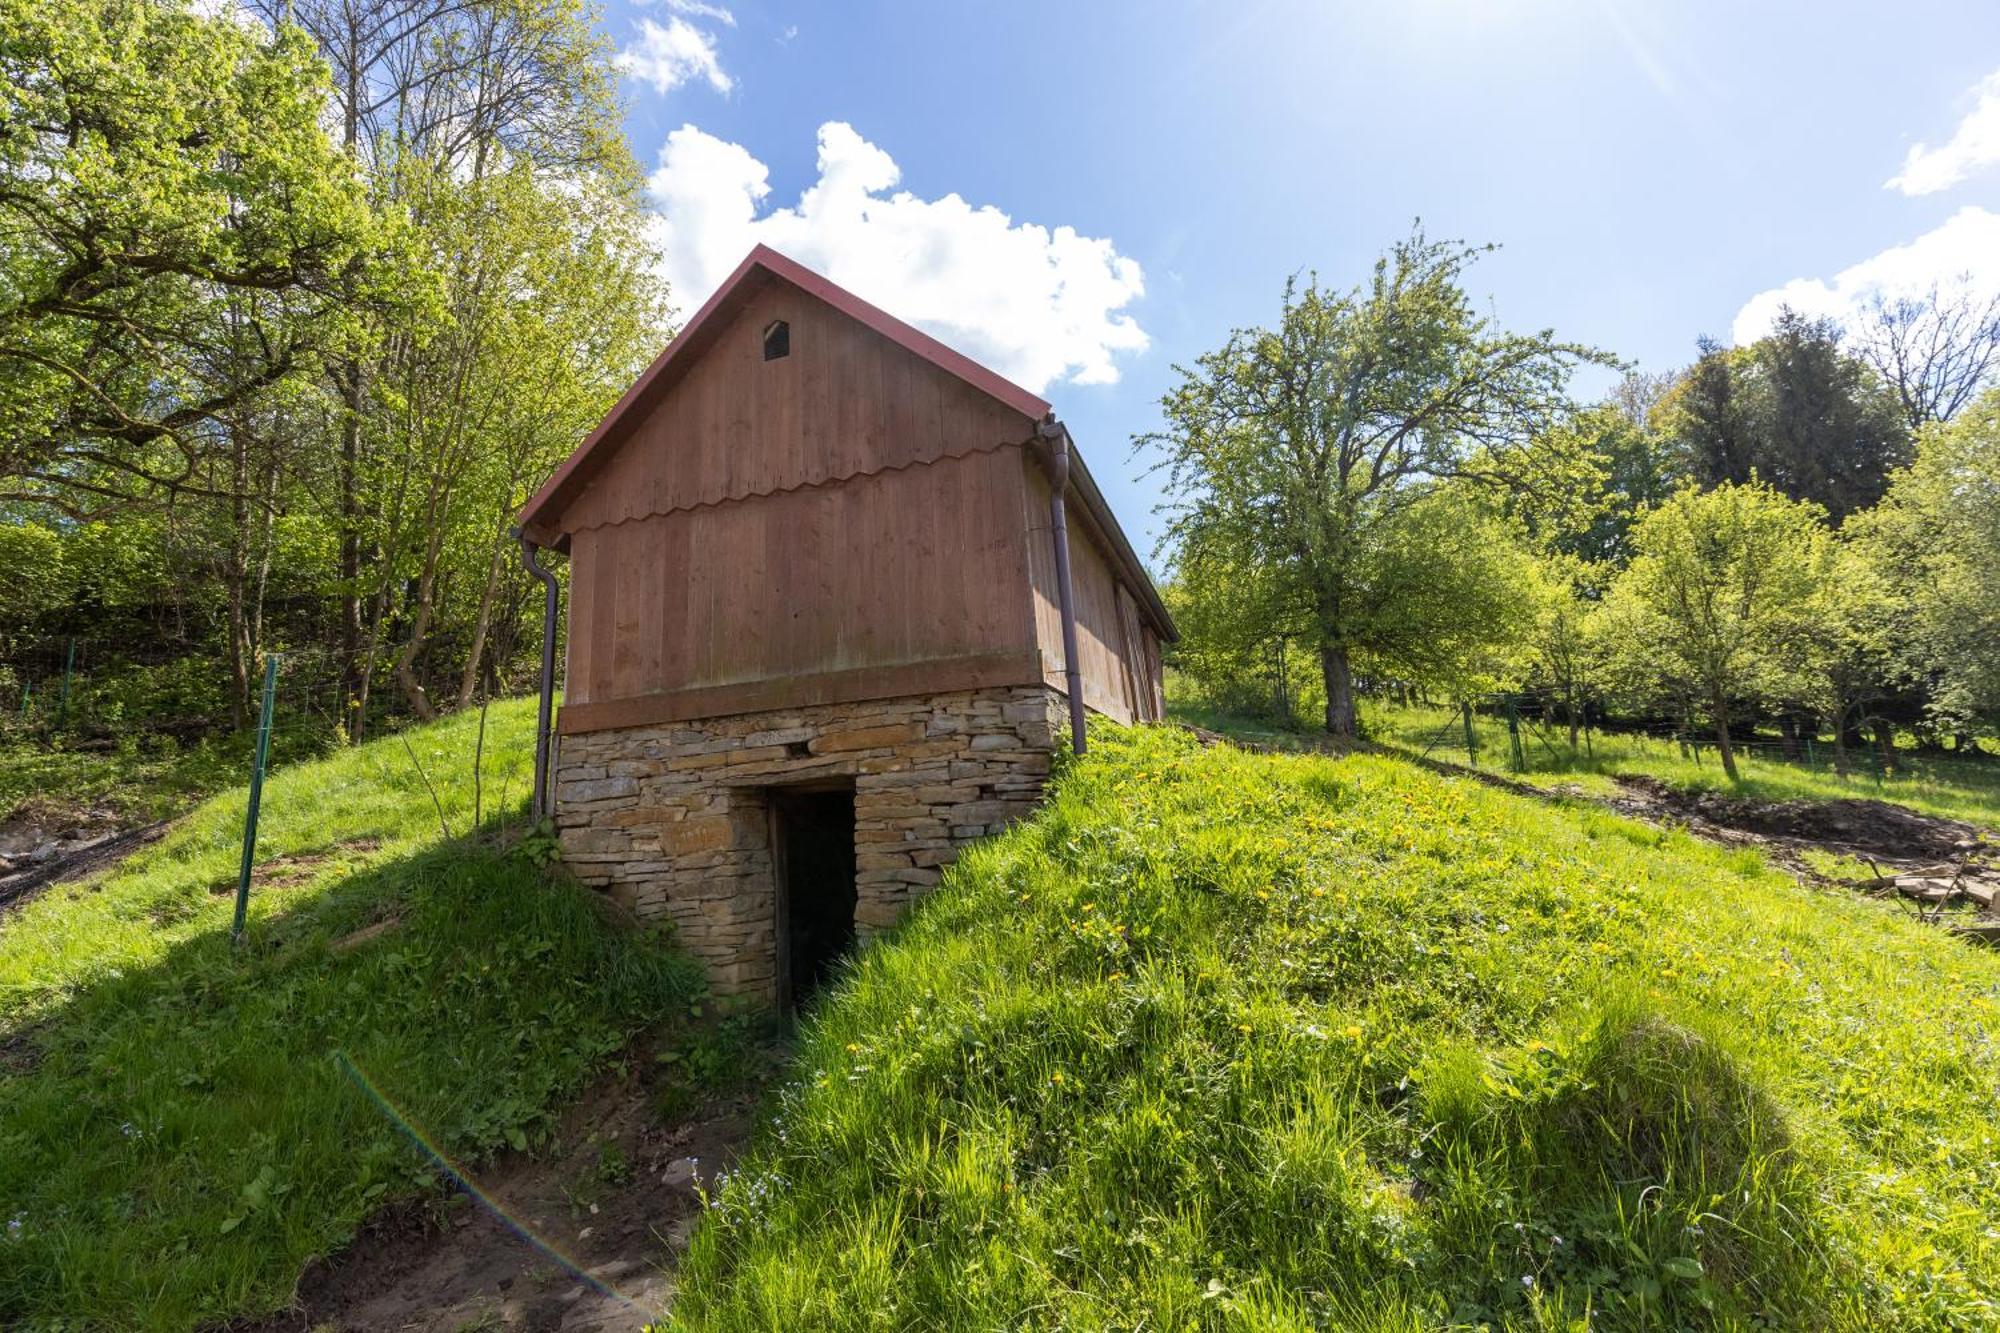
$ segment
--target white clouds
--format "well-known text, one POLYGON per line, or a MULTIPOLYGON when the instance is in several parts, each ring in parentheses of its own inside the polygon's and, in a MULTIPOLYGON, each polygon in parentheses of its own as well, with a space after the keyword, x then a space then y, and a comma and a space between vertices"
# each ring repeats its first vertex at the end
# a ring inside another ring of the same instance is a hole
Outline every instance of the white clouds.
POLYGON ((717 92, 726 93, 733 87, 733 80, 721 66, 714 37, 682 15, 691 13, 718 17, 731 24, 735 21, 728 11, 692 0, 682 0, 669 6, 679 12, 668 15, 664 24, 642 17, 638 42, 621 50, 614 60, 618 68, 648 84, 663 95, 695 79, 701 79, 717 92))
POLYGON ((667 0, 667 7, 673 12, 695 18, 711 19, 730 27, 736 26, 736 20, 732 11, 718 4, 706 3, 702 0, 667 0))
POLYGON ((992 206, 974 208, 954 192, 930 201, 893 188, 901 177, 895 160, 843 122, 827 122, 818 132, 818 177, 793 206, 759 213, 770 191, 768 169, 745 149, 687 125, 669 135, 648 186, 663 215, 656 232, 676 304, 689 311, 706 299, 755 243, 766 243, 1038 393, 1060 379, 1082 384, 1116 382, 1116 355, 1144 350, 1149 338, 1125 309, 1145 292, 1141 267, 1107 240, 1081 236, 1071 227, 1018 223, 992 206))
POLYGON ((1738 312, 1731 333, 1736 344, 1746 344, 1768 332, 1782 305, 1812 316, 1830 316, 1851 324, 1859 320, 1875 297, 1921 296, 1936 286, 1950 290, 1962 279, 1975 295, 2000 295, 2000 215, 1976 206, 1964 207, 1937 228, 1903 245, 1892 247, 1839 272, 1830 280, 1798 279, 1753 297, 1738 312))
POLYGON ((1910 148, 1900 173, 1886 182, 1884 188, 1900 190, 1905 195, 1915 196, 1937 192, 1955 185, 1980 169, 2000 162, 2000 71, 1996 71, 1975 88, 1976 100, 1972 110, 1963 118, 1950 140, 1937 148, 1919 142, 1910 148))

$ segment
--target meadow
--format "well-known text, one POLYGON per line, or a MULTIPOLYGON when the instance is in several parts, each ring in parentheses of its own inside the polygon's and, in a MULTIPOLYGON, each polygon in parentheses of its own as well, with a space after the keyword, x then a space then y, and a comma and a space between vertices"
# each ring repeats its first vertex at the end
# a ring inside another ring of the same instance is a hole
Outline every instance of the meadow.
POLYGON ((1586 808, 1507 794, 1381 756, 1267 756, 1199 746, 1183 732, 1106 730, 1036 819, 969 853, 906 927, 862 955, 810 1023, 767 1135, 723 1191, 696 1241, 670 1327, 689 1330, 947 1328, 1975 1328, 2000 1319, 1991 1090, 2000 1074, 2000 958, 1908 923, 1884 905, 1805 888, 1758 858, 1586 808))
MULTIPOLYGON (((1506 716, 1494 711, 1474 712, 1472 752, 1468 755, 1462 716, 1454 709, 1366 697, 1360 707, 1365 738, 1394 752, 1470 767, 1553 790, 1572 790, 1597 797, 1616 794, 1619 776, 1651 777, 1688 792, 1713 791, 1766 801, 1873 799, 1904 805, 1921 812, 2000 830, 2000 757, 1961 757, 1914 751, 1907 733, 1899 739, 1898 769, 1884 769, 1871 746, 1849 751, 1850 773, 1837 772, 1830 737, 1815 737, 1803 761, 1786 760, 1776 739, 1766 734, 1742 738, 1738 748, 1739 779, 1731 783, 1719 764, 1712 738, 1703 734, 1693 747, 1684 747, 1673 738, 1628 730, 1590 730, 1572 750, 1562 725, 1520 718, 1521 763, 1515 763, 1506 716)), ((1181 697, 1169 709, 1174 719, 1265 748, 1299 753, 1323 748, 1324 736, 1306 724, 1206 707, 1181 697)))
POLYGON ((306 1261, 339 1248, 375 1210, 434 1194, 439 1167, 416 1137, 468 1162, 542 1142, 563 1104, 624 1051, 633 1032, 700 999, 698 969, 659 939, 611 919, 598 899, 544 868, 554 847, 517 827, 528 788, 532 701, 495 705, 481 746, 477 711, 274 773, 267 783, 247 933, 239 945, 230 936, 245 791, 239 786, 200 805, 162 841, 94 880, 56 886, 0 919, 0 1323, 10 1327, 187 1329, 284 1305, 306 1261))

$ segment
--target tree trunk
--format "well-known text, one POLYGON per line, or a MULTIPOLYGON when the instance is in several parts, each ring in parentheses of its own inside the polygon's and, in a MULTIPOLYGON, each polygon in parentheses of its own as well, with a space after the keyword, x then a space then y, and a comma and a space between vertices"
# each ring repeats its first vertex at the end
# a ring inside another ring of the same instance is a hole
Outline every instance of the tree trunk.
POLYGON ((369 670, 360 660, 364 632, 363 601, 361 590, 360 471, 361 453, 360 422, 364 398, 363 372, 359 361, 348 361, 335 375, 343 405, 338 473, 338 576, 342 587, 339 632, 341 667, 342 722, 351 741, 358 742, 363 730, 362 720, 369 670))
POLYGON ((1886 718, 1877 718, 1874 723, 1875 738, 1880 753, 1883 769, 1888 772, 1900 771, 1901 760, 1895 745, 1893 724, 1886 718))
POLYGON ((227 546, 219 568, 225 594, 225 663, 230 679, 229 703, 232 730, 240 732, 248 726, 251 697, 251 661, 254 650, 248 626, 248 584, 250 567, 249 452, 245 428, 239 423, 228 426, 231 449, 227 546))
POLYGON ((1714 714, 1715 732, 1721 763, 1726 776, 1733 782, 1739 780, 1739 776, 1730 735, 1726 702, 1721 691, 1717 689, 1711 692, 1711 704, 1714 714))
POLYGON ((480 597, 468 656, 461 675, 455 707, 460 710, 468 707, 476 692, 502 573, 506 548, 503 543, 496 542, 480 597))
POLYGON ((350 743, 358 744, 362 740, 366 725, 367 712, 375 667, 386 622, 390 611, 392 591, 385 583, 377 592, 372 610, 372 617, 368 626, 366 644, 361 656, 361 662, 353 708, 353 727, 349 734, 350 743))
POLYGON ((1791 762, 1798 762, 1802 759, 1803 751, 1798 717, 1795 713, 1787 712, 1779 717, 1782 740, 1782 752, 1785 759, 1791 762))
POLYGON ((1337 736, 1351 738, 1358 734, 1353 696, 1351 667, 1348 650, 1344 644, 1329 642, 1321 644, 1321 662, 1326 695, 1325 728, 1328 733, 1337 736))

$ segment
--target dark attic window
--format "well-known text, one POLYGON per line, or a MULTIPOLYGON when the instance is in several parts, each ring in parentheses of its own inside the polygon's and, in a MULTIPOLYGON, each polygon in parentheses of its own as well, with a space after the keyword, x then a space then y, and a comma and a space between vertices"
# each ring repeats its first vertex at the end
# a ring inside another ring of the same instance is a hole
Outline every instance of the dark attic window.
POLYGON ((789 327, 787 321, 777 320, 768 325, 763 334, 763 360, 770 361, 788 356, 790 349, 789 327))

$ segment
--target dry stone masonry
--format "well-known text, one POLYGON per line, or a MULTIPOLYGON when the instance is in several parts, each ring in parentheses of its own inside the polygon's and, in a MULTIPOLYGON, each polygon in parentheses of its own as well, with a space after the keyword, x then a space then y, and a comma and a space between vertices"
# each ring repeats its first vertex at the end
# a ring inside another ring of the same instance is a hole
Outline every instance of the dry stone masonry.
POLYGON ((891 924, 910 902, 932 886, 961 847, 1030 813, 1039 798, 1066 712, 1060 692, 1034 685, 789 709, 563 736, 556 766, 556 817, 566 862, 582 880, 606 891, 638 916, 671 918, 681 943, 703 962, 718 993, 772 997, 777 975, 776 906, 770 811, 772 789, 851 784, 855 811, 856 925, 862 937, 891 924))

